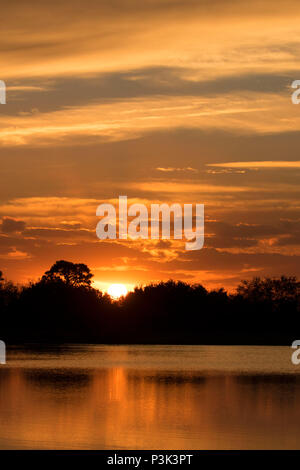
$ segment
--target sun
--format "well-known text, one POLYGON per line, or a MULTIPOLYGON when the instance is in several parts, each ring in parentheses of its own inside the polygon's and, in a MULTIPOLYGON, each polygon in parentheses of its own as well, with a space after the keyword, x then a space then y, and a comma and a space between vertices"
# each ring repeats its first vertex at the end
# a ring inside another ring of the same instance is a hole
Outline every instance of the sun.
POLYGON ((128 292, 126 286, 123 284, 111 284, 108 289, 107 291, 111 298, 116 299, 118 299, 123 296, 126 296, 127 292, 128 292))

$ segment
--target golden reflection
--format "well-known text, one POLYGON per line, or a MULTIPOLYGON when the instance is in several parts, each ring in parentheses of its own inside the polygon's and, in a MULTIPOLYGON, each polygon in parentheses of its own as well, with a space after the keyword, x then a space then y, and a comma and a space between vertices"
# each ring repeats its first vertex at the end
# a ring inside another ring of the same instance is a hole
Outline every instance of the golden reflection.
MULTIPOLYGON (((6 367, 0 369, 0 448, 35 449, 104 449, 108 448, 147 449, 225 449, 300 448, 297 433, 300 416, 300 377, 292 374, 260 373, 237 374, 232 371, 216 371, 212 362, 207 361, 208 370, 197 369, 184 371, 174 363, 171 368, 149 367, 155 359, 155 351, 149 355, 148 367, 140 365, 137 351, 124 348, 118 352, 111 347, 99 363, 100 368, 78 367, 63 367, 46 367, 47 363, 41 361, 42 368, 32 367, 32 362, 28 364, 28 368, 6 367)), ((235 352, 228 349, 230 358, 235 352)))

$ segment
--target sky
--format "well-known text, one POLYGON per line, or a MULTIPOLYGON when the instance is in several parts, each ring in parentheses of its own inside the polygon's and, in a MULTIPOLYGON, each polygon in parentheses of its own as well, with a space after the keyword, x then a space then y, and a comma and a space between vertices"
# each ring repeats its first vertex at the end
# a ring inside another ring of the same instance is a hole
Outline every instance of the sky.
POLYGON ((12 0, 2 8, 3 20, 0 33, 1 80, 6 82, 8 103, 0 107, 0 267, 6 278, 18 283, 36 280, 58 259, 87 263, 94 274, 94 285, 104 290, 112 283, 124 283, 130 290, 133 286, 172 278, 216 288, 223 286, 231 291, 242 280, 258 276, 300 275, 300 213, 299 184, 300 106, 292 104, 292 82, 300 78, 300 15, 297 1, 241 0, 72 0, 32 1, 12 0), (105 202, 116 204, 119 195, 128 195, 128 203, 200 203, 205 205, 205 240, 203 250, 186 251, 182 240, 99 240, 96 235, 96 207, 105 202))

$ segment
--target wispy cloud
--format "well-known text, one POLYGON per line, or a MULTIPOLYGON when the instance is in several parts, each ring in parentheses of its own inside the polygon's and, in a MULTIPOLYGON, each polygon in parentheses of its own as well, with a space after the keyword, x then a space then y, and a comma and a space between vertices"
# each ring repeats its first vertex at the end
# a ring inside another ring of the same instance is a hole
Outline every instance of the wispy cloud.
POLYGON ((205 165, 210 167, 233 168, 256 169, 262 168, 267 169, 277 169, 275 168, 282 169, 300 169, 300 161, 244 161, 246 162, 240 161, 242 162, 233 162, 219 163, 207 164, 205 165))
POLYGON ((213 97, 195 97, 187 102, 186 97, 159 97, 141 98, 73 107, 45 113, 35 112, 28 116, 0 116, 0 144, 5 146, 44 145, 63 143, 71 146, 75 137, 82 143, 88 142, 89 137, 107 141, 119 141, 141 137, 149 132, 164 131, 189 128, 194 129, 231 131, 240 134, 289 132, 298 130, 300 126, 300 115, 296 106, 291 106, 286 96, 267 95, 259 93, 252 93, 245 97, 236 93, 213 97), (286 112, 286 118, 282 119, 282 112, 286 112))
POLYGON ((173 172, 190 172, 197 173, 198 171, 197 169, 190 167, 179 168, 171 167, 157 167, 156 170, 164 173, 165 171, 166 173, 173 172))

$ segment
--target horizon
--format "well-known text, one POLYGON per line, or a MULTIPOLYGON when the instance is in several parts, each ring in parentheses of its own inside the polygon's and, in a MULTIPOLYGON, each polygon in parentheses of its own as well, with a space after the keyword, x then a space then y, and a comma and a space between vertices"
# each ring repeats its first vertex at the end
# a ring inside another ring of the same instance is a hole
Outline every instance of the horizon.
MULTIPOLYGON (((200 281, 191 282, 184 280, 170 278, 166 280, 154 280, 147 283, 128 284, 122 283, 99 282, 99 281, 93 279, 94 275, 92 271, 85 265, 91 274, 90 287, 104 294, 107 294, 113 301, 117 301, 138 289, 143 289, 147 287, 154 287, 162 284, 166 285, 169 283, 180 283, 192 287, 204 287, 208 293, 211 292, 222 290, 227 294, 232 295, 236 295, 239 287, 245 282, 250 282, 255 280, 262 281, 280 281, 280 279, 289 279, 299 283, 297 276, 288 276, 284 274, 277 276, 252 276, 252 278, 244 278, 239 280, 236 285, 229 288, 223 287, 225 286, 212 287, 200 281)), ((4 286, 11 283, 18 288, 25 289, 33 285, 40 283, 43 279, 43 277, 50 271, 46 271, 42 275, 25 283, 16 283, 12 280, 7 278, 4 273, 0 269, 0 280, 4 281, 4 286)), ((65 260, 58 260, 52 265, 51 270, 59 263, 67 263, 76 267, 76 261, 75 263, 65 260)))

